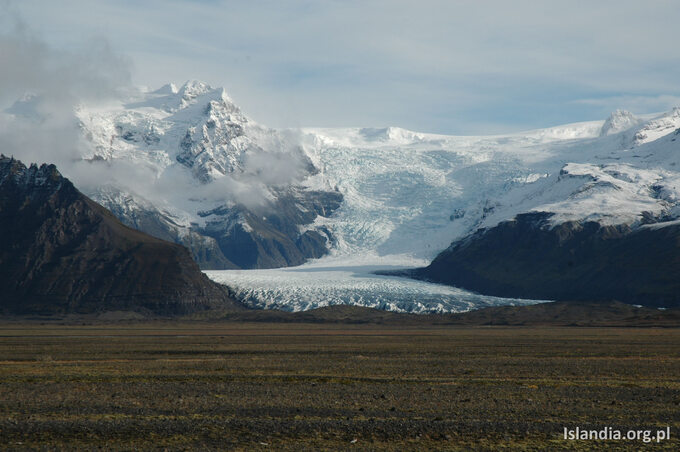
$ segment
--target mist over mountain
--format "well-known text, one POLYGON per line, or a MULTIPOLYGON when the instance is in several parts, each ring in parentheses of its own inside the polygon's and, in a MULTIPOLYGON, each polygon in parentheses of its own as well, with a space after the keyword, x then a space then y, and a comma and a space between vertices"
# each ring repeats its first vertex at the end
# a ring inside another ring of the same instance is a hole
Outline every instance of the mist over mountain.
MULTIPOLYGON (((78 136, 78 153, 65 162, 66 170, 86 193, 113 212, 126 224, 160 238, 184 244, 203 268, 267 268, 301 264, 308 258, 316 258, 325 254, 332 239, 328 229, 312 225, 318 215, 329 216, 343 199, 338 192, 328 187, 311 190, 300 185, 303 180, 318 171, 301 146, 299 134, 294 131, 277 131, 259 125, 246 117, 221 88, 216 89, 198 81, 189 81, 179 88, 169 84, 155 91, 133 94, 124 101, 94 105, 78 104, 71 114, 78 136)), ((6 110, 11 122, 40 129, 40 99, 28 95, 6 110)))

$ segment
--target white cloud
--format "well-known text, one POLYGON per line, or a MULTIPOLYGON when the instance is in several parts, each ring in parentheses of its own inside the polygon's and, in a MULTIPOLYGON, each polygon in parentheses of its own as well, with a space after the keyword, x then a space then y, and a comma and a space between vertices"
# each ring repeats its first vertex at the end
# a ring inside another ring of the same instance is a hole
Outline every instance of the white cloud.
POLYGON ((573 110, 571 120, 581 120, 594 113, 590 104, 569 104, 575 99, 629 94, 649 96, 680 95, 677 81, 680 69, 674 32, 680 20, 680 9, 673 0, 634 1, 630 0, 587 2, 582 0, 554 2, 520 0, 513 2, 497 0, 483 2, 431 0, 412 2, 402 0, 326 1, 180 1, 116 2, 72 0, 51 4, 34 0, 24 0, 18 7, 51 41, 68 46, 87 36, 105 34, 119 50, 134 58, 136 82, 152 86, 193 78, 203 79, 214 85, 224 85, 237 102, 260 122, 276 126, 397 125, 412 129, 461 132, 456 123, 470 123, 471 110, 487 110, 489 118, 480 118, 480 124, 504 123, 510 128, 518 124, 518 109, 532 108, 519 114, 521 126, 559 119, 551 111, 567 107, 573 110), (536 83, 542 88, 538 93, 531 90, 536 83), (436 112, 448 110, 446 119, 436 112))
POLYGON ((107 42, 101 39, 91 40, 77 50, 54 49, 37 35, 6 5, 0 5, 0 53, 2 60, 0 75, 0 111, 24 95, 29 94, 33 97, 32 101, 23 107, 30 120, 15 120, 12 115, 0 113, 0 151, 33 162, 53 162, 67 168, 77 156, 81 144, 73 109, 81 101, 96 101, 113 98, 121 92, 131 90, 128 60, 112 52, 107 42))
POLYGON ((200 185, 186 168, 175 168, 158 176, 154 168, 120 159, 105 161, 84 161, 81 155, 88 155, 91 144, 83 138, 75 112, 79 104, 97 105, 119 100, 132 91, 129 59, 113 52, 108 42, 102 38, 91 39, 83 45, 73 46, 67 50, 53 47, 23 23, 19 16, 6 9, 10 14, 2 15, 6 20, 0 20, 0 54, 3 60, 0 75, 0 108, 12 103, 9 108, 0 109, 0 152, 20 159, 26 163, 53 163, 83 191, 93 191, 106 185, 125 187, 133 193, 141 194, 149 200, 162 203, 168 193, 176 192, 204 198, 217 204, 232 201, 252 206, 264 206, 271 186, 286 185, 299 180, 303 176, 307 162, 296 152, 300 137, 296 132, 290 131, 281 135, 282 142, 263 140, 261 153, 249 153, 244 165, 244 173, 236 177, 226 175, 208 184, 200 185), (281 152, 287 145, 292 152, 281 152))

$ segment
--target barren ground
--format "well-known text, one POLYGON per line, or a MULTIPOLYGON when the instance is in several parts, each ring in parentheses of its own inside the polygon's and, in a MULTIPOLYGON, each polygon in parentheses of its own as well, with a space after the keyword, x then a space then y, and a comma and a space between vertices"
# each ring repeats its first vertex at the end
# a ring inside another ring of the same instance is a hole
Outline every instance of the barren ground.
POLYGON ((118 323, 90 325, 0 323, 0 449, 140 450, 473 450, 680 450, 680 329, 416 326, 402 326, 160 321, 151 323, 118 323), (660 443, 588 441, 566 441, 561 438, 564 428, 671 429, 671 440, 660 443))

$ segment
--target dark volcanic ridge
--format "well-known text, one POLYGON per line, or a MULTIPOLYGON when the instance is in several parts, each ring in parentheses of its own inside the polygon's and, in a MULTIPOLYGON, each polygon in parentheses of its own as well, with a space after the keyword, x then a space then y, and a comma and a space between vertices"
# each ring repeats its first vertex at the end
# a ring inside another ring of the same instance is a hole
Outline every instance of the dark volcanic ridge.
POLYGON ((438 255, 428 267, 410 272, 409 276, 430 281, 448 284, 489 295, 516 298, 558 300, 604 301, 613 300, 652 307, 680 307, 680 224, 675 223, 639 226, 635 228, 625 225, 605 226, 595 222, 566 222, 552 227, 547 223, 551 214, 538 212, 518 215, 514 220, 503 222, 492 228, 480 230, 468 237, 452 244, 449 248, 438 255))
POLYGON ((122 310, 142 310, 157 314, 176 315, 207 309, 242 309, 229 295, 228 289, 211 281, 202 273, 186 248, 153 237, 125 226, 108 211, 78 191, 69 180, 63 177, 54 165, 26 166, 19 161, 2 155, 0 161, 0 279, 4 291, 0 300, 0 312, 7 314, 37 314, 88 313, 122 310))

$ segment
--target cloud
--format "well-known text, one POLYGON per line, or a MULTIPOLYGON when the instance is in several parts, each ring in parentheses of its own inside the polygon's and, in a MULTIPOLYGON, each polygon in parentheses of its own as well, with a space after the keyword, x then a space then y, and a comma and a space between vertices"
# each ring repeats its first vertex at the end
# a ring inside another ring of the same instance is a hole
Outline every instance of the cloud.
POLYGON ((79 157, 79 149, 82 144, 73 110, 82 101, 99 101, 113 98, 123 91, 131 91, 129 61, 113 52, 105 40, 93 39, 79 49, 71 51, 59 50, 50 46, 28 27, 7 3, 0 5, 0 54, 2 58, 2 69, 0 73, 0 107, 6 107, 19 99, 24 98, 4 112, 0 112, 0 150, 6 154, 12 154, 29 162, 50 162, 58 164, 67 171, 79 157))
POLYGON ((59 104, 72 104, 79 101, 115 97, 122 89, 131 89, 130 60, 112 51, 109 42, 102 38, 91 38, 77 50, 71 51, 59 50, 51 47, 29 28, 19 17, 5 6, 0 17, 0 52, 2 59, 0 102, 4 103, 15 100, 21 95, 27 92, 34 93, 42 97, 46 103, 59 104))
POLYGON ((107 161, 83 160, 83 155, 91 155, 91 144, 84 138, 75 112, 82 105, 96 107, 121 100, 136 92, 131 82, 130 59, 113 51, 109 42, 102 38, 95 38, 67 50, 51 46, 25 24, 9 7, 5 6, 0 25, 0 53, 4 70, 0 71, 0 105, 10 107, 0 110, 0 152, 14 156, 28 163, 53 163, 83 191, 93 193, 105 186, 117 187, 160 205, 187 204, 190 197, 218 205, 227 202, 236 202, 251 206, 266 206, 272 187, 289 185, 302 179, 309 163, 299 146, 300 138, 295 130, 279 134, 264 134, 257 144, 258 151, 246 153, 243 173, 221 177, 207 184, 199 183, 186 168, 176 165, 160 172, 158 167, 115 157, 107 161), (168 199, 173 192, 183 199, 168 199))
POLYGON ((630 0, 587 2, 582 0, 555 2, 490 0, 485 2, 428 0, 415 3, 404 0, 332 1, 291 0, 284 2, 270 0, 107 2, 103 0, 65 0, 54 5, 32 0, 24 0, 19 7, 51 40, 67 44, 81 35, 101 31, 135 60, 137 82, 152 86, 196 77, 227 88, 234 99, 259 122, 274 126, 396 126, 425 131, 465 133, 468 127, 479 129, 469 118, 479 116, 478 125, 499 124, 503 128, 542 126, 562 118, 553 111, 570 111, 566 122, 590 119, 596 112, 588 105, 568 104, 575 99, 631 94, 645 96, 680 95, 677 81, 680 70, 675 41, 670 34, 680 20, 680 10, 673 0, 634 1, 630 0), (544 88, 536 93, 532 89, 537 83, 544 88))

